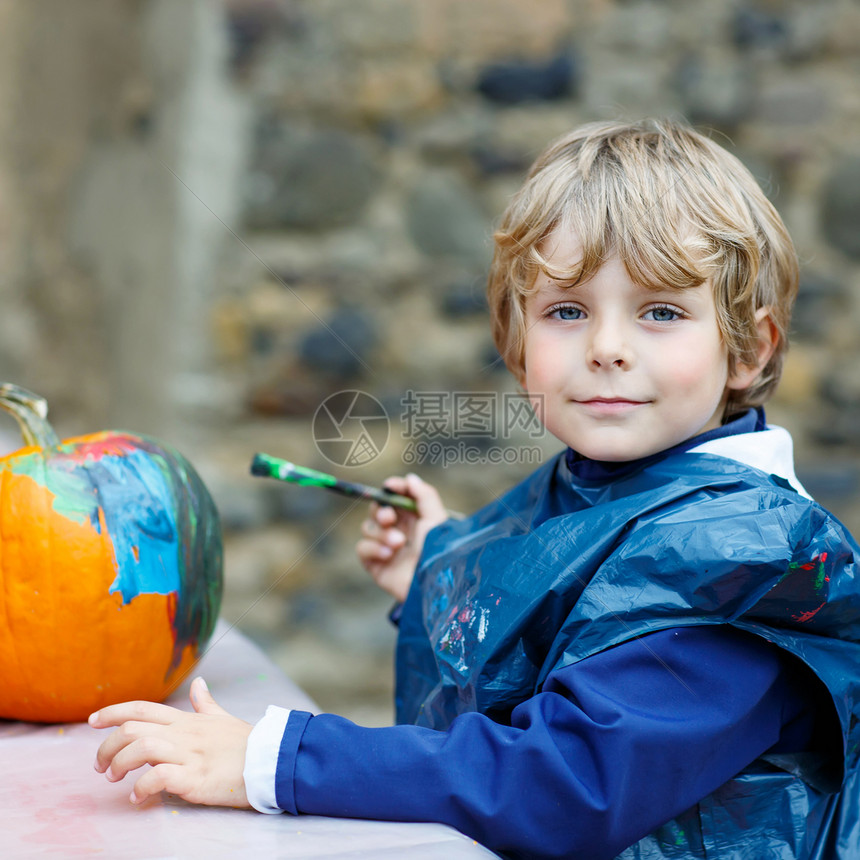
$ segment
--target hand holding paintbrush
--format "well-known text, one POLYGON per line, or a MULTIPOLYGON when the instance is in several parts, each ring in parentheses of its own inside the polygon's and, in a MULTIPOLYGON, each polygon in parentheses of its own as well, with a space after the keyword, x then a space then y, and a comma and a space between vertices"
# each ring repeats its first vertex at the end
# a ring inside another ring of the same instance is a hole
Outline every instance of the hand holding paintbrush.
POLYGON ((409 590, 428 531, 451 517, 435 488, 414 474, 388 478, 385 488, 416 500, 416 513, 387 505, 372 505, 369 514, 361 525, 362 538, 356 545, 356 552, 364 568, 370 573, 377 585, 400 602, 404 601, 409 590))
POLYGON ((362 537, 355 546, 359 560, 381 588, 402 602, 408 592, 426 535, 435 526, 452 516, 460 516, 446 510, 436 489, 413 474, 387 479, 392 486, 381 489, 347 481, 264 454, 257 454, 252 461, 251 474, 297 483, 302 486, 322 487, 350 497, 366 499, 376 502, 361 527, 362 537))

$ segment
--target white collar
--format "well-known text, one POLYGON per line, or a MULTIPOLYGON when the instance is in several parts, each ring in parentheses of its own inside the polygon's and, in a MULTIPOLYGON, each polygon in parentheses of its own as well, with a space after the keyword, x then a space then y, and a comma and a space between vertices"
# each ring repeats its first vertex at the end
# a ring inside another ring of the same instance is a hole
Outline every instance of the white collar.
POLYGON ((791 436, 784 428, 769 424, 765 430, 721 437, 703 443, 696 447, 688 449, 688 453, 704 453, 718 455, 743 463, 768 474, 776 475, 786 480, 799 493, 807 498, 812 498, 796 477, 793 460, 793 444, 791 436))

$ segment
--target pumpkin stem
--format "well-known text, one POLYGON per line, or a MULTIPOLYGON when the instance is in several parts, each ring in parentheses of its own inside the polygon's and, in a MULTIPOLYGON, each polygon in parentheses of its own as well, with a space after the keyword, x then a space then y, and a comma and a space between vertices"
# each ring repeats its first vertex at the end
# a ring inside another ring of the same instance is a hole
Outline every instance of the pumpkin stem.
POLYGON ((10 383, 0 383, 0 408, 15 417, 18 422, 25 445, 47 448, 59 445, 60 441, 47 420, 48 405, 45 399, 25 389, 10 383))

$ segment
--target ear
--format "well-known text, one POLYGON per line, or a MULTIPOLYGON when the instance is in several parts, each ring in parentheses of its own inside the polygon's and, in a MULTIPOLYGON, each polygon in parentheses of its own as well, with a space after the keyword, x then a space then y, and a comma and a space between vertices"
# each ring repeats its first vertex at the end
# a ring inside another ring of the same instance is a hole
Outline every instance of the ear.
POLYGON ((775 351, 779 341, 779 332, 772 318, 769 308, 760 308, 756 313, 755 317, 758 334, 758 340, 756 360, 751 364, 737 364, 727 383, 727 388, 734 390, 744 390, 752 385, 765 367, 775 351))

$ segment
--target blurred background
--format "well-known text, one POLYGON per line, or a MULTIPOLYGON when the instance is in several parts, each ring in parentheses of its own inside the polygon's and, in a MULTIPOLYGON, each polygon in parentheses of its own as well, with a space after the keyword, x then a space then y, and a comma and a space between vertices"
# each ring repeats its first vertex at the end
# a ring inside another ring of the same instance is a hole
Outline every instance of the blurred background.
MULTIPOLYGON (((46 395, 61 437, 115 427, 155 435, 186 452, 213 491, 225 528, 227 589, 222 615, 262 646, 323 707, 373 725, 390 721, 394 630, 385 618, 391 603, 359 568, 352 551, 366 507, 326 493, 250 477, 247 466, 258 450, 369 484, 412 469, 439 486, 449 507, 467 512, 490 500, 559 448, 515 412, 518 396, 491 343, 483 294, 493 225, 535 155, 553 138, 582 121, 655 115, 688 118, 749 165, 788 223, 803 262, 803 282, 783 384, 768 416, 795 433, 801 481, 857 533, 860 527, 860 7, 854 0, 692 2, 679 0, 173 0, 0 0, 0 377, 46 395)), ((1 420, 0 449, 19 447, 14 422, 1 420)))

